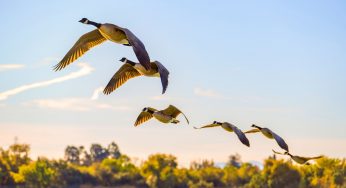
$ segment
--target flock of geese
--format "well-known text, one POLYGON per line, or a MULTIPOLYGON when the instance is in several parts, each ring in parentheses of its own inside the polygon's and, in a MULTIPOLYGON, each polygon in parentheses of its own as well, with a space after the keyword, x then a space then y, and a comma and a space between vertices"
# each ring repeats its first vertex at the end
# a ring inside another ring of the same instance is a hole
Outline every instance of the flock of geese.
MULTIPOLYGON (((160 62, 156 61, 151 62, 148 54, 143 43, 129 30, 113 24, 106 23, 102 24, 91 21, 86 18, 82 18, 79 22, 90 25, 95 26, 96 29, 81 36, 79 39, 58 64, 54 68, 55 72, 61 70, 81 56, 90 49, 108 40, 126 46, 131 46, 139 62, 139 64, 124 57, 120 61, 124 63, 109 81, 103 92, 103 93, 107 95, 111 93, 130 79, 139 76, 160 77, 162 85, 162 94, 164 94, 167 88, 169 72, 160 62)), ((286 155, 290 156, 292 160, 300 164, 308 164, 309 160, 320 158, 324 156, 310 157, 303 157, 290 154, 288 146, 283 138, 268 128, 261 127, 253 124, 251 130, 244 132, 231 123, 214 121, 213 123, 194 129, 199 129, 215 127, 222 127, 225 131, 234 132, 243 144, 249 147, 250 143, 245 134, 261 132, 266 137, 270 139, 274 139, 281 148, 286 151, 283 153, 272 150, 275 154, 286 155)), ((169 105, 166 109, 160 110, 150 107, 143 108, 134 125, 137 126, 153 118, 163 123, 171 123, 175 124, 179 123, 177 116, 181 114, 184 116, 189 125, 189 121, 183 112, 173 105, 169 105)))

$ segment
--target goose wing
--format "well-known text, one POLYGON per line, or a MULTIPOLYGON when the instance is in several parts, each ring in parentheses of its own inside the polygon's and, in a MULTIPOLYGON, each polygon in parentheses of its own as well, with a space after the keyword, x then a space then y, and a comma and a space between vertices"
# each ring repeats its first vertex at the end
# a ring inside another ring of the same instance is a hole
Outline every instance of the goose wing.
POLYGON ((278 135, 272 131, 270 130, 271 133, 274 138, 280 147, 288 152, 289 151, 288 146, 284 140, 278 135))
POLYGON ((165 109, 161 111, 163 112, 163 113, 167 115, 169 115, 175 118, 181 113, 185 118, 188 124, 189 124, 189 121, 184 113, 179 110, 179 109, 172 105, 168 105, 170 106, 165 109))
POLYGON ((232 124, 228 123, 226 123, 227 125, 231 127, 237 136, 240 141, 245 145, 249 147, 250 147, 250 145, 249 141, 245 135, 239 128, 232 124))
MULTIPOLYGON (((147 121, 153 117, 153 115, 152 114, 148 112, 142 111, 137 118, 135 123, 134 126, 137 126, 147 121)), ((157 111, 157 110, 153 108, 148 108, 152 111, 157 111)))
POLYGON ((192 128, 196 129, 208 128, 220 126, 219 124, 208 124, 210 125, 206 125, 201 127, 194 127, 192 128))
POLYGON ((107 95, 109 94, 122 85, 130 79, 141 75, 139 72, 130 65, 125 63, 119 69, 113 76, 105 88, 103 92, 107 95))
POLYGON ((306 157, 296 156, 304 160, 308 161, 309 160, 318 159, 324 157, 323 155, 319 155, 321 156, 311 157, 306 157))
POLYGON ((86 52, 93 47, 102 43, 107 40, 107 39, 102 36, 100 32, 96 29, 83 35, 79 38, 79 39, 58 64, 54 66, 54 70, 56 71, 61 70, 81 56, 86 52))
POLYGON ((148 54, 143 43, 129 30, 126 28, 117 27, 121 30, 126 34, 128 40, 130 45, 132 46, 136 56, 141 64, 148 70, 150 70, 150 59, 148 54))
POLYGON ((284 155, 286 154, 282 153, 276 151, 272 149, 272 150, 275 154, 284 155))
POLYGON ((162 85, 163 91, 162 89, 162 94, 164 94, 167 88, 168 84, 168 78, 169 72, 160 62, 156 61, 154 62, 158 68, 158 72, 159 72, 162 85))
POLYGON ((260 130, 256 128, 254 129, 249 130, 243 133, 246 133, 244 134, 249 133, 255 133, 260 132, 260 130))

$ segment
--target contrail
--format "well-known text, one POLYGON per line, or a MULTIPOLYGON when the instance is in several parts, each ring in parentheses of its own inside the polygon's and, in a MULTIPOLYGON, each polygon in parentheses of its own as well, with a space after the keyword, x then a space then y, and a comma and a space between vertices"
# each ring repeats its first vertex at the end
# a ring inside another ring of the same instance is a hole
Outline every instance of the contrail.
POLYGON ((80 63, 76 65, 82 68, 79 71, 73 72, 65 76, 60 77, 45 81, 39 82, 34 83, 25 85, 9 90, 0 93, 0 102, 1 100, 5 100, 10 96, 15 95, 24 91, 36 88, 43 87, 58 83, 63 82, 68 80, 77 78, 83 76, 87 75, 93 71, 93 68, 87 64, 83 63, 80 63))

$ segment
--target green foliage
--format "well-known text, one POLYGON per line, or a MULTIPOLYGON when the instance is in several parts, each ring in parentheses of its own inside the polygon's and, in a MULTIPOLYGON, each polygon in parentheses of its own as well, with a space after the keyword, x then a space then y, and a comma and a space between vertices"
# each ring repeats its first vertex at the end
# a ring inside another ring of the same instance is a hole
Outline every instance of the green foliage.
POLYGON ((129 157, 120 153, 119 146, 113 142, 106 147, 93 143, 88 151, 82 146, 68 146, 65 150, 65 155, 64 160, 50 160, 43 158, 39 158, 33 162, 28 156, 30 149, 29 145, 16 143, 12 145, 6 150, 0 148, 0 187, 67 187, 91 187, 95 186, 116 187, 134 187, 197 188, 226 187, 261 188, 274 188, 278 187, 283 188, 303 188, 307 187, 316 188, 341 188, 346 187, 346 163, 345 159, 322 158, 310 165, 300 165, 294 164, 290 161, 278 160, 274 157, 270 157, 264 161, 264 166, 262 170, 255 166, 249 163, 243 163, 238 154, 229 156, 229 160, 223 168, 215 166, 214 162, 209 160, 203 160, 199 162, 191 162, 190 168, 178 168, 177 158, 173 155, 161 154, 157 154, 151 155, 139 166, 134 165, 129 157))
POLYGON ((37 187, 39 188, 44 187, 42 188, 47 187, 51 185, 55 178, 57 173, 50 162, 46 159, 39 158, 38 160, 29 164, 21 166, 19 169, 19 173, 14 175, 16 183, 20 183, 19 184, 23 183, 28 187, 37 187))
POLYGON ((175 187, 175 186, 177 182, 176 176, 174 174, 174 170, 175 170, 177 166, 176 157, 172 156, 173 155, 160 154, 150 155, 147 161, 145 161, 141 168, 141 172, 142 174, 146 179, 146 183, 151 187, 175 187))

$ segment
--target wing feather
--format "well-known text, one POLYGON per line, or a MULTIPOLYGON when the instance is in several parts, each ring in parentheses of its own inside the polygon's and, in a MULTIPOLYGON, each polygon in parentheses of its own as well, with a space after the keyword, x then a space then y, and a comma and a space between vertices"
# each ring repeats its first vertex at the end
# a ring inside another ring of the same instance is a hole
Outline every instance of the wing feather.
POLYGON ((135 54, 140 63, 141 64, 148 70, 150 70, 150 59, 148 54, 144 45, 130 30, 126 28, 122 28, 118 26, 117 27, 125 33, 129 42, 129 43, 133 48, 135 54))
POLYGON ((245 145, 249 147, 250 147, 250 144, 248 139, 242 131, 236 126, 232 124, 225 122, 228 126, 232 128, 232 129, 235 133, 240 141, 245 145))
POLYGON ((168 84, 168 80, 169 72, 160 62, 156 61, 154 62, 158 68, 158 72, 159 72, 162 85, 162 94, 164 94, 167 88, 168 84))
POLYGON ((135 123, 134 126, 137 126, 147 121, 153 117, 151 113, 142 111, 137 118, 135 123))
POLYGON ((107 95, 109 94, 122 85, 130 79, 141 75, 139 72, 130 65, 125 63, 125 64, 120 67, 119 69, 113 76, 105 88, 103 92, 107 95))
POLYGON ((213 127, 221 126, 217 124, 208 124, 210 125, 206 125, 201 127, 192 127, 195 129, 210 128, 213 127))
POLYGON ((288 152, 289 151, 288 146, 284 140, 278 135, 272 131, 270 130, 271 133, 274 138, 280 147, 288 152))
POLYGON ((249 130, 243 133, 246 133, 244 134, 251 133, 256 133, 261 131, 256 128, 254 129, 249 130))
POLYGON ((175 118, 181 113, 185 118, 188 124, 189 124, 189 121, 185 114, 179 110, 179 109, 172 105, 168 105, 170 106, 168 107, 167 108, 163 110, 163 113, 171 116, 175 118))
POLYGON ((96 29, 92 31, 85 34, 81 36, 77 42, 74 45, 67 53, 64 57, 58 64, 54 66, 54 71, 58 71, 64 68, 68 65, 70 64, 81 56, 86 52, 93 47, 102 43, 107 40, 107 39, 102 36, 100 32, 96 29))

